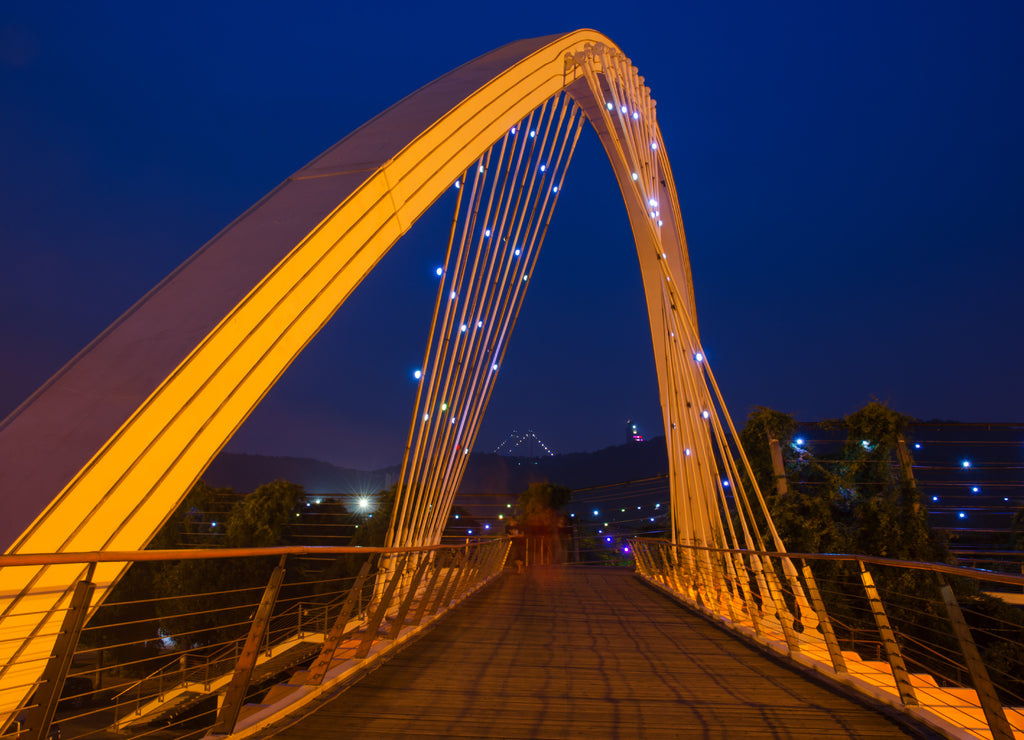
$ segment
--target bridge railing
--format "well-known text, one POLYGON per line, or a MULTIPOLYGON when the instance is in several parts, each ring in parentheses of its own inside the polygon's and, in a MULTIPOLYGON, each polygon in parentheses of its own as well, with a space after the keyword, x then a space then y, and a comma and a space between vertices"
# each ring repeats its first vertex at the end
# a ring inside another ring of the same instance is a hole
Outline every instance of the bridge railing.
POLYGON ((356 679, 502 571, 509 546, 507 538, 419 548, 300 547, 0 556, 0 567, 21 567, 49 563, 129 562, 134 563, 104 604, 88 606, 91 582, 80 582, 84 600, 65 609, 64 621, 45 670, 25 708, 5 721, 1 738, 48 738, 58 724, 62 740, 110 732, 126 737, 160 736, 201 737, 211 732, 241 736, 271 721, 276 709, 312 701, 321 691, 356 679), (88 622, 76 626, 74 615, 87 610, 88 622), (337 558, 327 568, 323 569, 324 555, 337 558))
POLYGON ((646 580, 760 646, 919 719, 950 736, 1010 739, 1024 735, 1024 613, 999 596, 1022 593, 1023 576, 935 563, 908 562, 854 555, 794 554, 677 545, 661 540, 637 539, 633 543, 638 573, 646 580))

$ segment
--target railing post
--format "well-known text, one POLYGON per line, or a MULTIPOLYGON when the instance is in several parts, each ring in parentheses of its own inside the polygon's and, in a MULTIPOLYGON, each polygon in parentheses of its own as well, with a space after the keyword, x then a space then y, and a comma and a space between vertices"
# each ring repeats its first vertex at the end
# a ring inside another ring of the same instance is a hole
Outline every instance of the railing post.
POLYGON ((918 706, 918 700, 909 679, 909 674, 887 617, 877 589, 864 561, 858 560, 862 581, 885 649, 902 702, 907 706, 918 706))
POLYGON ((478 559, 479 550, 475 550, 472 554, 466 552, 466 558, 462 567, 462 572, 456 580, 452 595, 451 600, 460 598, 467 589, 470 581, 471 573, 475 570, 477 557, 478 559))
POLYGON ((386 639, 397 639, 405 622, 405 618, 411 605, 429 560, 426 553, 420 552, 420 561, 417 565, 409 585, 409 589, 402 601, 396 615, 386 639))
POLYGON ((786 606, 780 583, 771 561, 766 555, 765 562, 762 566, 769 593, 769 597, 774 605, 779 623, 790 652, 800 652, 800 646, 793 627, 793 618, 786 606))
POLYGON ((434 601, 428 610, 430 614, 434 614, 446 603, 451 600, 449 594, 449 584, 456 580, 453 578, 454 568, 453 562, 457 552, 455 549, 447 551, 446 555, 448 560, 447 571, 443 582, 434 601))
POLYGON ((367 656, 371 648, 379 627, 385 615, 395 591, 402 577, 408 555, 403 555, 396 562, 394 573, 385 588, 377 608, 368 621, 365 633, 354 657, 361 659, 367 656))
POLYGON ((412 624, 416 626, 420 624, 426 612, 427 606, 434 598, 434 590, 440 574, 440 569, 437 562, 438 558, 436 552, 426 554, 427 561, 433 560, 433 567, 431 575, 421 600, 417 607, 412 620, 412 624))
POLYGON ((305 684, 310 685, 320 685, 329 669, 338 646, 343 638, 345 628, 356 604, 372 565, 373 555, 367 557, 345 599, 334 623, 325 637, 322 648, 317 658, 310 667, 305 684))
POLYGON ((256 663, 264 633, 266 629, 285 575, 284 565, 287 556, 283 555, 271 575, 252 623, 244 645, 237 661, 232 679, 228 686, 215 723, 211 729, 209 734, 231 734, 237 721, 253 669, 256 663))
POLYGON ((740 553, 734 553, 734 567, 738 579, 742 578, 742 582, 738 584, 743 591, 743 599, 756 636, 763 636, 764 632, 761 622, 761 615, 753 596, 753 591, 750 584, 750 570, 740 553))
POLYGON ((818 616, 818 625, 826 644, 835 673, 846 672, 846 664, 832 626, 823 601, 817 588, 813 574, 805 559, 802 565, 802 569, 811 603, 818 616))
POLYGON ((45 667, 40 678, 40 685, 36 692, 34 707, 27 711, 25 725, 28 730, 28 736, 34 740, 45 740, 58 703, 63 685, 72 661, 74 651, 84 624, 95 585, 91 580, 95 564, 89 564, 86 579, 77 582, 59 632, 54 644, 52 654, 45 667))
POLYGON ((939 576, 940 590, 952 626, 965 659, 972 682, 979 699, 994 740, 1013 740, 1014 734, 1005 715, 1003 707, 994 688, 963 615, 956 597, 948 584, 939 576))

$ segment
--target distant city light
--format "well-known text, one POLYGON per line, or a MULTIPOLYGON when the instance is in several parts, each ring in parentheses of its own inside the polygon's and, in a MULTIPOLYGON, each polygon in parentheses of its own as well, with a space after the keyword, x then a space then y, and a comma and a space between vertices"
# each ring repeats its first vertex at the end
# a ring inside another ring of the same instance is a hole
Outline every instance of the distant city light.
POLYGON ((650 148, 653 150, 656 150, 657 148, 657 143, 655 142, 651 142, 650 148))
POLYGON ((921 444, 919 443, 915 443, 914 446, 915 449, 921 449, 921 444))
POLYGON ((486 236, 484 237, 490 237, 492 232, 491 233, 491 229, 487 228, 489 229, 485 229, 484 235, 486 236))
POLYGON ((370 500, 366 497, 360 497, 358 500, 358 508, 364 511, 368 509, 370 505, 370 500))
POLYGON ((638 179, 638 173, 634 172, 632 174, 632 179, 635 181, 639 180, 638 179))
POLYGON ((935 502, 939 502, 940 499, 939 498, 937 495, 933 495, 932 497, 932 501, 935 502))
POLYGON ((724 487, 729 487, 730 484, 728 480, 723 480, 723 482, 722 482, 724 487))
POLYGON ((980 488, 977 486, 973 486, 971 490, 973 494, 974 493, 978 493, 980 492, 980 488))
POLYGON ((966 516, 965 512, 959 512, 958 517, 961 519, 965 519, 966 517, 966 516))
POLYGON ((701 352, 697 352, 694 356, 695 361, 699 363, 703 361, 704 360, 704 356, 701 352))
POLYGON ((455 300, 457 296, 457 294, 453 289, 450 294, 450 298, 451 300, 455 300))
POLYGON ((553 193, 557 193, 558 191, 558 186, 556 185, 557 186, 553 186, 552 191, 553 193))
POLYGON ((546 170, 546 164, 541 164, 539 169, 540 169, 541 172, 545 172, 546 170))
POLYGON ((621 110, 622 113, 625 114, 629 111, 628 110, 627 106, 623 105, 620 110, 621 110))
POLYGON ((521 250, 517 248, 514 253, 516 257, 517 256, 520 256, 521 252, 521 250))
POLYGON ((418 369, 413 372, 414 379, 418 380, 421 379, 422 375, 422 371, 418 369))
POLYGON ((606 103, 606 107, 608 110, 612 110, 615 108, 614 107, 613 103, 609 102, 606 103))
POLYGON ((458 190, 461 186, 461 184, 459 180, 456 180, 454 183, 454 187, 458 190))
POLYGON ((511 134, 514 135, 516 134, 516 127, 512 127, 510 131, 511 134))
POLYGON ((805 440, 802 438, 798 438, 794 441, 798 446, 802 446, 805 444, 805 440))
POLYGON ((692 452, 690 448, 686 448, 685 451, 685 455, 687 456, 689 456, 693 453, 692 452))
POLYGON ((463 332, 463 333, 467 331, 467 324, 462 324, 460 328, 460 331, 463 332))
POLYGON ((592 511, 594 516, 598 516, 599 514, 599 510, 596 509, 592 511))
POLYGON ((442 276, 444 271, 442 267, 437 267, 435 271, 436 275, 438 276, 442 276))
POLYGON ((469 529, 467 533, 470 535, 474 534, 473 533, 473 530, 469 529))
POLYGON ((639 113, 636 111, 634 111, 632 115, 632 116, 634 120, 638 120, 639 118, 639 113))
POLYGON ((612 538, 610 537, 606 537, 605 540, 608 543, 612 542, 612 538))
POLYGON ((454 517, 454 519, 458 520, 460 517, 460 515, 459 514, 455 514, 454 517))
POLYGON ((705 410, 702 413, 702 417, 707 420, 710 416, 709 410, 705 410))
POLYGON ((963 460, 962 463, 962 467, 966 469, 971 467, 971 462, 968 460, 963 460))
POLYGON ((529 136, 531 137, 529 138, 534 138, 536 134, 536 132, 535 130, 531 130, 529 136))

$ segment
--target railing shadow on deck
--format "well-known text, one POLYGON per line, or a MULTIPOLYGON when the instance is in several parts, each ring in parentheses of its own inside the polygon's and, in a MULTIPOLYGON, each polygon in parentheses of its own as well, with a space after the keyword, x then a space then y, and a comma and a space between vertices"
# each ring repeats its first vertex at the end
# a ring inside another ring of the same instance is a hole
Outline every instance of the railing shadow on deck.
POLYGON ((437 620, 501 573, 511 544, 506 537, 419 548, 299 547, 0 556, 0 567, 34 566, 44 562, 94 563, 102 561, 133 562, 134 578, 145 585, 159 579, 164 596, 146 598, 147 586, 133 588, 129 581, 104 604, 88 606, 92 583, 80 582, 81 602, 66 607, 60 636, 26 706, 5 719, 0 738, 47 738, 59 724, 61 739, 154 737, 199 738, 212 734, 241 738, 255 731, 281 711, 294 709, 353 681, 432 627, 437 620), (325 571, 313 573, 302 556, 337 558, 325 571), (86 624, 74 626, 74 613, 84 608, 89 612, 86 624))
POLYGON ((992 594, 1022 592, 1024 577, 936 563, 918 563, 855 555, 795 554, 677 545, 663 540, 639 539, 632 541, 639 577, 756 645, 839 684, 902 711, 949 737, 1006 740, 1024 737, 1024 613, 992 594))

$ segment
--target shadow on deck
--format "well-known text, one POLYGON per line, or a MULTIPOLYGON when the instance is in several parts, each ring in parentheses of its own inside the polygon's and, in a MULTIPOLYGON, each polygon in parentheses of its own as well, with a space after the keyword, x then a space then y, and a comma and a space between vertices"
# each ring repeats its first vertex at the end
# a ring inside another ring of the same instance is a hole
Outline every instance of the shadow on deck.
POLYGON ((348 690, 319 702, 312 714, 276 723, 258 736, 290 739, 370 736, 550 738, 581 737, 729 737, 746 736, 787 738, 856 737, 908 737, 908 729, 768 658, 646 586, 627 570, 578 568, 535 568, 522 575, 509 574, 465 603, 434 630, 348 690))

